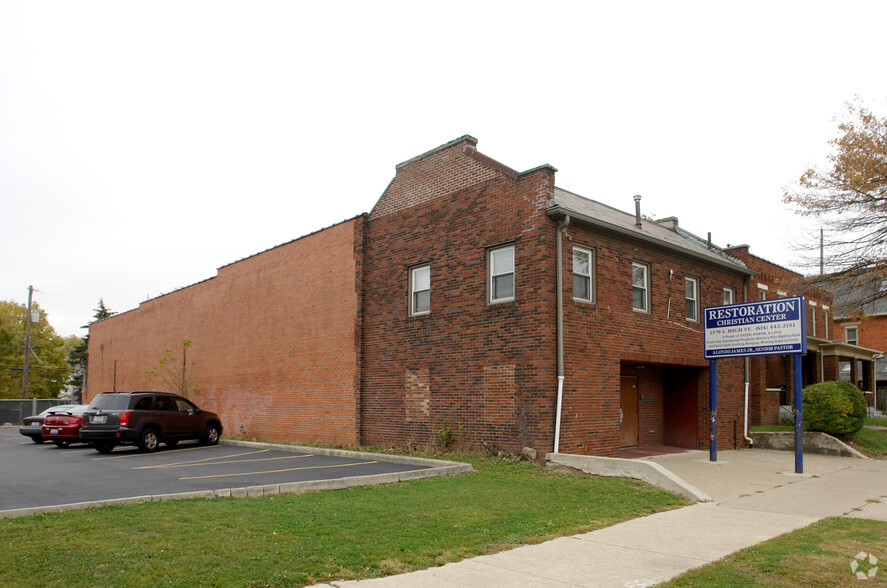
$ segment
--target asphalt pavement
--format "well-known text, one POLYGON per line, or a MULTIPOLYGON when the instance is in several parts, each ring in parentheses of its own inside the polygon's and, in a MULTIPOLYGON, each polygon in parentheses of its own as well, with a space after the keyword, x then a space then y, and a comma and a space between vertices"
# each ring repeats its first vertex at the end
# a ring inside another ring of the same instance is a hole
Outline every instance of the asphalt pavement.
POLYGON ((99 454, 91 446, 76 444, 61 449, 51 443, 35 444, 12 427, 2 427, 0 431, 0 518, 126 503, 196 497, 237 496, 264 496, 395 482, 412 479, 472 472, 473 468, 467 464, 398 456, 227 440, 215 446, 181 442, 176 448, 163 447, 153 453, 143 453, 132 447, 119 447, 109 454, 99 454))

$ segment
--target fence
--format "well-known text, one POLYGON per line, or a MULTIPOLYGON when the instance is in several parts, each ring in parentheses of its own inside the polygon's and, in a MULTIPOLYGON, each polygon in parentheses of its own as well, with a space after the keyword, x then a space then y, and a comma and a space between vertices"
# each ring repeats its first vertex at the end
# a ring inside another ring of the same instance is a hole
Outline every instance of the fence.
POLYGON ((9 425, 20 424, 25 417, 37 414, 50 407, 66 404, 72 404, 72 401, 59 399, 0 399, 0 424, 9 425))

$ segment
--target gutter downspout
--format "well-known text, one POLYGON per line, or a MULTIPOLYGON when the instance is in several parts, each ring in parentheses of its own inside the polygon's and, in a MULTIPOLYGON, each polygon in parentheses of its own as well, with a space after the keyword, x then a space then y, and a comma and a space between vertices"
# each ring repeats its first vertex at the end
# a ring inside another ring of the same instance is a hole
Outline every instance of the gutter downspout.
MULTIPOLYGON (((744 359, 744 410, 743 435, 745 440, 748 444, 750 449, 753 447, 753 441, 748 434, 748 409, 749 399, 750 359, 747 355, 744 359)), ((751 276, 743 282, 743 300, 748 303, 747 294, 747 287, 751 280, 751 276)))
POLYGON ((556 232, 556 253, 557 311, 557 381, 557 403, 553 453, 559 453, 563 389, 564 377, 564 363, 563 358, 564 354, 563 331, 563 305, 562 232, 570 224, 570 215, 565 215, 564 219, 558 224, 556 232))

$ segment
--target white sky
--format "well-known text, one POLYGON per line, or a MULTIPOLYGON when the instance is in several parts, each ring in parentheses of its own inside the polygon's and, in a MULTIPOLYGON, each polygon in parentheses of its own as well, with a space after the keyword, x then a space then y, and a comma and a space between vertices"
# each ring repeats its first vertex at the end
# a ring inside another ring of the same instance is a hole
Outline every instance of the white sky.
POLYGON ((83 1, 0 0, 0 299, 25 303, 29 284, 59 335, 83 334, 100 297, 115 312, 134 308, 143 300, 213 276, 218 267, 370 210, 393 176, 396 164, 466 133, 479 138, 479 151, 521 172, 548 162, 559 169, 556 185, 632 213, 634 194, 643 194, 643 211, 656 217, 677 216, 684 227, 721 245, 750 243, 755 254, 792 267, 799 257, 789 247, 804 221, 781 205, 782 192, 808 165, 824 162, 844 103, 856 94, 876 105, 887 96, 883 34, 886 2, 521 2, 449 2, 83 1))

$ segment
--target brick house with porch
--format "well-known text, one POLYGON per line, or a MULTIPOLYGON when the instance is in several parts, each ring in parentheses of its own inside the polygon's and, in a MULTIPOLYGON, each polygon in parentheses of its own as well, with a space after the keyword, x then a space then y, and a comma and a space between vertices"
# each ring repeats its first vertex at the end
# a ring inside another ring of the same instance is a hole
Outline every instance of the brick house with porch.
MULTIPOLYGON (((137 308, 91 325, 87 394, 149 388, 146 370, 188 338, 188 396, 221 414, 227 435, 333 444, 436 445, 445 430, 464 441, 509 450, 531 447, 543 452, 619 455, 623 447, 665 444, 691 448, 708 447, 708 362, 703 359, 702 308, 744 300, 743 293, 755 273, 741 261, 684 230, 674 218, 653 222, 642 217, 638 198, 632 215, 554 186, 556 170, 548 164, 520 173, 478 152, 474 137, 464 136, 403 163, 371 212, 220 268, 215 277, 143 303, 137 308)), ((718 444, 723 448, 742 445, 744 360, 718 360, 718 444)))
MULTIPOLYGON (((757 275, 748 285, 746 296, 751 300, 766 300, 791 296, 805 296, 807 303, 807 354, 803 356, 801 366, 803 387, 818 382, 841 379, 841 365, 850 365, 849 379, 862 390, 874 390, 875 360, 882 354, 875 349, 860 346, 856 340, 848 341, 844 339, 833 293, 817 286, 818 280, 808 280, 803 275, 750 253, 748 244, 724 248, 724 252, 741 261, 757 275)), ((767 425, 778 424, 780 406, 792 405, 792 392, 793 370, 790 356, 751 357, 748 362, 749 384, 749 418, 751 423, 767 425)))

